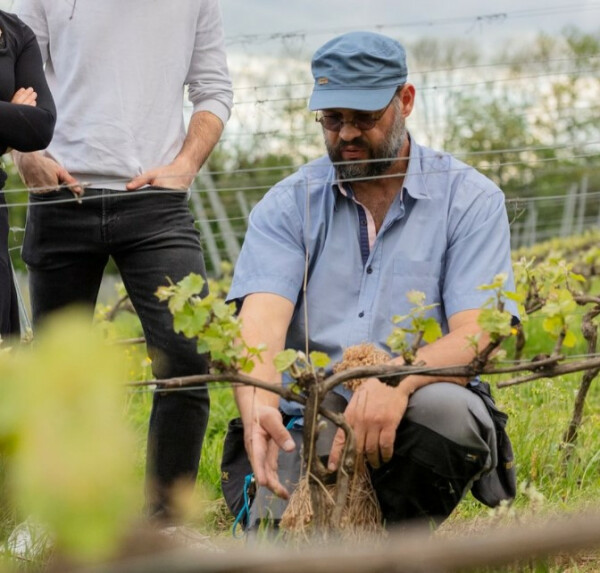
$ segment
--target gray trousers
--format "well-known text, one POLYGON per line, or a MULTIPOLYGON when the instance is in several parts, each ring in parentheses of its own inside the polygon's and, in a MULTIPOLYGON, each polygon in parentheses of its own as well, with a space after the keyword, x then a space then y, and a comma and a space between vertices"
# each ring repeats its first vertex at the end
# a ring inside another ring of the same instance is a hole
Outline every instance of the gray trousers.
MULTIPOLYGON (((372 482, 380 504, 384 521, 388 526, 414 519, 427 519, 439 523, 449 516, 477 478, 495 468, 497 463, 496 436, 492 420, 482 400, 470 390, 454 383, 438 382, 421 388, 411 396, 406 413, 397 430, 393 457, 389 462, 371 471, 372 482)), ((288 502, 277 497, 264 487, 259 487, 250 511, 249 526, 253 527, 266 520, 278 523, 288 502)), ((292 493, 301 476, 302 444, 302 429, 293 429, 291 433, 298 447, 291 453, 279 452, 279 480, 292 493)), ((327 456, 337 428, 328 421, 317 442, 317 455, 327 456)), ((343 411, 347 404, 341 396, 332 394, 324 406, 337 411, 343 411)))

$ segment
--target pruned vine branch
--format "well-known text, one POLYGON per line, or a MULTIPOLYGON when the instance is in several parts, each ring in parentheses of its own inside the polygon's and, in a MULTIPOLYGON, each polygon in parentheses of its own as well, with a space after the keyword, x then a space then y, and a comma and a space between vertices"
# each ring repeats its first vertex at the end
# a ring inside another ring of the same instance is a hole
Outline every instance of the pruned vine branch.
MULTIPOLYGON (((532 375, 497 383, 500 388, 544 378, 551 378, 565 374, 600 368, 600 357, 592 358, 561 364, 560 361, 566 357, 545 357, 503 368, 490 365, 478 369, 470 365, 439 367, 428 367, 424 365, 403 365, 385 364, 352 368, 323 379, 323 392, 329 392, 342 383, 353 379, 374 377, 393 387, 398 386, 404 378, 414 375, 427 375, 452 378, 472 378, 478 375, 493 375, 526 371, 531 371, 532 375)), ((267 383, 247 375, 236 373, 194 375, 176 378, 129 382, 127 386, 140 387, 157 386, 161 389, 170 389, 207 383, 224 382, 247 385, 273 392, 287 400, 305 405, 305 398, 287 387, 272 383, 267 383)))

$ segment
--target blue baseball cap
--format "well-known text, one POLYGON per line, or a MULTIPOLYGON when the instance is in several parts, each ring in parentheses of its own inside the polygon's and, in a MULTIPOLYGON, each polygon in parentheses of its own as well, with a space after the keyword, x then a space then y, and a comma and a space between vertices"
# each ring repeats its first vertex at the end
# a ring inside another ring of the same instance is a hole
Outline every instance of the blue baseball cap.
POLYGON ((315 83, 309 103, 309 110, 316 110, 334 108, 344 108, 368 111, 381 110, 390 102, 398 87, 406 82, 407 76, 406 54, 403 46, 392 38, 372 32, 358 31, 339 36, 329 41, 315 52, 311 65, 315 83))

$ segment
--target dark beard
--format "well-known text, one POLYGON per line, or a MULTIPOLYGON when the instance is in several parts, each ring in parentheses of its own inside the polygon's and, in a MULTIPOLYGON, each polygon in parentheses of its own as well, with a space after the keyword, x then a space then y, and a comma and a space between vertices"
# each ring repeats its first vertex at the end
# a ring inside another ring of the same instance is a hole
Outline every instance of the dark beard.
POLYGON ((377 147, 373 147, 360 136, 349 142, 341 141, 335 146, 325 140, 328 153, 331 160, 335 165, 339 181, 355 179, 362 179, 375 178, 385 174, 398 160, 399 154, 406 140, 407 133, 404 120, 400 117, 389 131, 385 143, 377 147), (354 146, 367 150, 369 161, 362 161, 348 162, 343 159, 342 152, 346 146, 354 146))

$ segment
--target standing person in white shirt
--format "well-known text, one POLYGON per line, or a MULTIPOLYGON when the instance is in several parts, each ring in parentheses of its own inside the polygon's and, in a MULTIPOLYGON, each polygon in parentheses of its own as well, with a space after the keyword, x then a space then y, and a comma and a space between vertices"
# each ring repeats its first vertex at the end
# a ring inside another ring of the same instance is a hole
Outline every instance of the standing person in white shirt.
MULTIPOLYGON (((175 282, 192 272, 206 275, 199 237, 189 208, 187 189, 219 139, 232 107, 232 91, 224 47, 224 36, 218 0, 101 0, 18 0, 14 10, 35 31, 46 67, 46 76, 57 106, 58 118, 53 142, 44 153, 16 154, 15 159, 25 184, 32 190, 22 254, 29 270, 34 326, 54 311, 77 302, 93 309, 106 263, 112 256, 141 320, 155 377, 160 378, 206 373, 206 358, 197 354, 194 342, 174 333, 172 318, 165 304, 159 302, 154 293, 168 278, 175 282), (186 133, 183 105, 185 85, 194 110, 186 133)), ((147 505, 150 516, 168 522, 178 518, 173 501, 173 491, 180 485, 191 486, 196 478, 209 409, 207 388, 169 393, 155 392, 149 427, 147 469, 147 505)))

